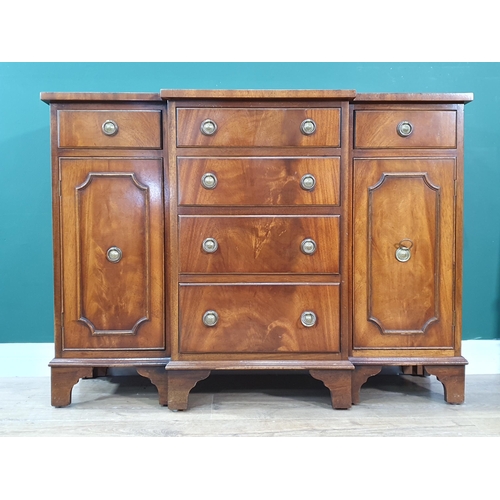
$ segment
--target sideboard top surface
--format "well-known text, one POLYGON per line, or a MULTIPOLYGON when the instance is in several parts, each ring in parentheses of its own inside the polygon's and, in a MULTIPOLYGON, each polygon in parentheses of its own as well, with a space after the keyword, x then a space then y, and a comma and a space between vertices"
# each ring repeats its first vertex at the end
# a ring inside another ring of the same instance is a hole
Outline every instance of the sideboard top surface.
POLYGON ((466 103, 473 101, 473 93, 357 93, 354 102, 416 102, 422 103, 427 102, 435 102, 466 103))
POLYGON ((133 101, 142 102, 146 101, 161 102, 162 100, 159 93, 135 93, 125 92, 121 93, 109 92, 41 92, 40 97, 41 100, 47 103, 63 101, 65 102, 74 101, 92 101, 96 102, 109 101, 133 101))
POLYGON ((415 102, 419 103, 428 102, 466 103, 473 100, 473 93, 358 93, 354 90, 317 90, 313 89, 291 90, 254 90, 192 89, 162 89, 159 93, 103 92, 41 92, 40 97, 45 103, 80 101, 95 102, 118 101, 143 102, 159 102, 170 99, 301 99, 346 100, 357 102, 415 102))
POLYGON ((224 90, 220 89, 210 90, 202 90, 186 89, 182 90, 170 89, 161 89, 160 94, 163 99, 188 99, 192 98, 201 99, 300 99, 327 99, 352 100, 356 95, 356 90, 317 90, 313 89, 305 90, 279 90, 275 89, 271 90, 224 90))

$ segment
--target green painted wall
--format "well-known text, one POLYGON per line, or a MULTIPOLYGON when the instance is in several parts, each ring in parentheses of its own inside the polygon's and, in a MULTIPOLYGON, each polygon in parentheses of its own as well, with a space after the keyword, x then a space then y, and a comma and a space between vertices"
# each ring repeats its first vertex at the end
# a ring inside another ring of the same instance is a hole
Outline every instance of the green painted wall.
POLYGON ((463 339, 500 339, 500 129, 497 124, 500 113, 500 63, 170 63, 0 63, 0 342, 53 342, 53 304, 49 126, 49 107, 38 99, 41 91, 110 91, 156 92, 163 88, 314 88, 355 89, 360 92, 474 92, 475 100, 466 106, 464 260, 463 339))

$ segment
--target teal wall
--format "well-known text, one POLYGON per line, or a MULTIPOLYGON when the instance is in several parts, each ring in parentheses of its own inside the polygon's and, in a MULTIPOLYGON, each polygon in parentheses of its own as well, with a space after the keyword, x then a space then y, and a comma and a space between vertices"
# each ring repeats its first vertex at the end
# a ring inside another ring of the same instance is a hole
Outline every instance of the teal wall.
POLYGON ((157 92, 162 88, 313 88, 354 89, 360 92, 473 92, 475 100, 466 106, 464 260, 463 339, 500 339, 500 139, 500 64, 492 63, 176 63, 0 63, 0 177, 1 181, 0 212, 0 342, 53 342, 51 193, 50 188, 49 107, 38 99, 41 91, 108 91, 157 92))

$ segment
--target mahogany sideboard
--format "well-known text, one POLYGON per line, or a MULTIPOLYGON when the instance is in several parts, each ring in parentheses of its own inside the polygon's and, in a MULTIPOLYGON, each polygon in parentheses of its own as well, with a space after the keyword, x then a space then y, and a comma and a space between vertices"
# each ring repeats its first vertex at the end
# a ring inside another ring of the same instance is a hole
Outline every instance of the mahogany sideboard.
POLYGON ((433 374, 443 383, 445 401, 456 404, 464 401, 465 360, 461 355, 461 309, 464 107, 473 94, 359 94, 352 90, 162 90, 158 93, 41 93, 41 99, 50 104, 51 128, 55 294, 55 356, 51 363, 52 406, 70 405, 72 388, 79 379, 104 375, 110 367, 132 367, 158 387, 159 402, 173 410, 187 409, 190 390, 214 370, 302 370, 322 381, 330 391, 333 408, 345 409, 360 401, 360 389, 369 377, 390 365, 405 367, 406 372, 433 374))

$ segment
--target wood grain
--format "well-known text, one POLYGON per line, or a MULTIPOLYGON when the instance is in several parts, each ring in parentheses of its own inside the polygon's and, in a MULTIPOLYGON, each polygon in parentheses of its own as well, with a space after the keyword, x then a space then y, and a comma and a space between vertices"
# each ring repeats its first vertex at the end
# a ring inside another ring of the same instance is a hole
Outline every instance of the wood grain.
POLYGON ((189 393, 196 384, 210 375, 210 370, 181 370, 168 373, 168 395, 169 393, 168 406, 171 411, 186 410, 188 406, 189 393))
POLYGON ((351 372, 348 370, 343 371, 323 370, 310 370, 309 372, 311 376, 319 380, 321 380, 330 391, 331 396, 332 406, 335 409, 347 409, 351 407, 351 372))
POLYGON ((307 216, 234 216, 230 217, 213 215, 214 216, 179 216, 179 248, 180 272, 209 274, 216 273, 246 274, 259 273, 294 273, 305 274, 318 273, 337 274, 339 270, 339 249, 340 245, 339 216, 323 217, 307 216), (313 239, 316 244, 316 253, 309 255, 302 253, 301 243, 306 239, 313 239), (218 243, 218 249, 213 253, 206 253, 201 246, 206 238, 214 238, 218 243))
POLYGON ((177 108, 177 147, 264 147, 268 146, 277 147, 293 146, 298 147, 340 147, 340 108, 326 108, 288 109, 272 108, 262 109, 218 107, 214 108, 177 108), (200 130, 201 123, 207 119, 213 120, 218 128, 214 135, 208 136, 202 134, 200 130), (304 135, 300 130, 301 122, 306 119, 313 119, 316 123, 316 131, 311 135, 304 135))
POLYGON ((340 352, 340 316, 339 311, 340 285, 214 285, 209 285, 181 285, 179 293, 180 297, 179 323, 180 353, 282 353, 290 352, 301 353, 308 352, 317 353, 340 352), (206 327, 202 320, 203 314, 209 310, 215 310, 220 318, 214 327, 206 327), (308 310, 316 313, 317 323, 313 327, 304 327, 301 322, 301 313, 308 310))
POLYGON ((444 397, 446 402, 452 404, 462 404, 465 399, 465 366, 460 366, 432 365, 425 366, 425 368, 430 375, 435 375, 439 381, 443 384, 444 390, 444 397))
POLYGON ((97 92, 40 92, 40 99, 46 103, 67 102, 98 102, 121 101, 127 101, 131 102, 136 101, 142 102, 161 101, 159 93, 119 93, 97 92))
POLYGON ((358 348, 381 348, 444 347, 453 348, 454 342, 453 320, 454 252, 454 191, 455 159, 410 159, 354 159, 354 166, 354 304, 353 347, 358 348), (399 262, 394 255, 403 238, 412 239, 411 258, 406 262, 399 262))
POLYGON ((331 205, 335 206, 340 204, 340 157, 312 158, 283 157, 263 158, 235 158, 221 157, 193 158, 179 157, 177 161, 178 175, 178 197, 180 206, 286 206, 331 205), (218 183, 214 189, 207 189, 202 186, 201 180, 203 175, 209 173, 215 175, 218 183), (307 174, 313 175, 316 181, 314 188, 309 191, 301 188, 301 178, 307 174))
POLYGON ((64 289, 64 349, 163 349, 165 345, 163 290, 163 228, 162 165, 160 160, 80 159, 61 159, 61 168, 63 257, 64 289), (122 259, 115 264, 107 259, 107 250, 114 246, 122 250, 122 259))
POLYGON ((105 375, 108 366, 134 367, 158 386, 160 403, 185 408, 193 384, 212 370, 309 370, 329 387, 332 406, 346 408, 359 400, 359 389, 380 366, 416 366, 440 377, 448 403, 461 403, 464 397, 464 359, 460 357, 463 170, 463 105, 473 94, 358 94, 353 91, 317 90, 164 90, 160 93, 42 93, 41 98, 51 104, 56 324, 56 359, 51 362, 56 406, 70 404, 72 386, 81 378, 105 375), (405 263, 395 261, 395 246, 404 238, 412 239, 411 259, 405 263), (205 327, 200 319, 207 309, 217 310, 221 318, 215 327, 205 327), (206 117, 217 121, 218 131, 210 137, 200 133, 200 123, 206 117), (201 243, 205 237, 216 237, 220 247, 214 255, 201 251, 201 243), (299 245, 304 238, 314 238, 319 248, 314 255, 303 255, 299 245), (105 118, 118 122, 119 134, 108 138, 100 129, 105 118), (124 258, 115 265, 104 257, 111 245, 121 246, 124 258), (303 310, 314 310, 319 322, 308 329, 299 322, 303 310), (215 190, 204 189, 199 180, 207 171, 215 174, 219 182, 215 190), (317 130, 310 137, 300 133, 300 124, 306 117, 316 120, 317 130), (311 172, 318 182, 311 193, 300 188, 300 177, 311 172), (403 139, 396 132, 398 122, 411 121, 414 133, 403 139), (168 394, 166 356, 172 352, 172 394, 168 394))
POLYGON ((455 148, 457 144, 456 131, 457 127, 456 123, 457 119, 456 111, 420 111, 399 109, 387 111, 365 110, 355 111, 354 116, 355 123, 354 142, 354 148, 455 148), (408 137, 401 137, 397 132, 398 123, 408 120, 413 126, 413 132, 408 137))
POLYGON ((467 103, 473 100, 473 93, 357 93, 354 100, 356 103, 363 102, 370 102, 383 103, 387 102, 402 103, 434 103, 438 102, 443 103, 467 103))
POLYGON ((73 386, 82 378, 92 378, 93 374, 93 369, 90 367, 79 366, 77 367, 51 367, 51 404, 55 407, 64 407, 70 405, 73 386))
POLYGON ((297 90, 283 89, 183 89, 161 89, 160 94, 163 99, 260 99, 269 100, 278 99, 282 100, 295 99, 319 99, 324 100, 328 99, 345 100, 355 97, 357 91, 351 90, 319 89, 301 89, 297 90))
POLYGON ((109 109, 111 110, 94 110, 90 111, 80 110, 62 110, 58 112, 58 147, 63 148, 124 148, 147 149, 160 149, 162 144, 161 129, 161 114, 159 110, 142 111, 109 109), (118 126, 118 132, 112 136, 105 135, 102 129, 102 125, 107 120, 113 120, 118 126))

